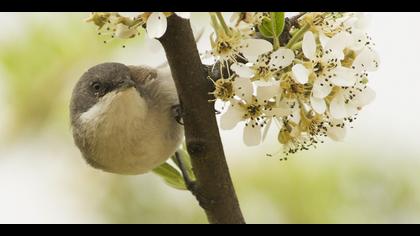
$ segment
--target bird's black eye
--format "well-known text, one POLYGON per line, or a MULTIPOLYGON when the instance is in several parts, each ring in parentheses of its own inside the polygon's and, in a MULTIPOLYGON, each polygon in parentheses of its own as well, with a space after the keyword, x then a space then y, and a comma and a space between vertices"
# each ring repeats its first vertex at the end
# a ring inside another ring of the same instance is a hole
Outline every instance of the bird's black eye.
POLYGON ((91 85, 91 86, 95 92, 99 92, 101 90, 102 86, 99 82, 93 82, 91 85))

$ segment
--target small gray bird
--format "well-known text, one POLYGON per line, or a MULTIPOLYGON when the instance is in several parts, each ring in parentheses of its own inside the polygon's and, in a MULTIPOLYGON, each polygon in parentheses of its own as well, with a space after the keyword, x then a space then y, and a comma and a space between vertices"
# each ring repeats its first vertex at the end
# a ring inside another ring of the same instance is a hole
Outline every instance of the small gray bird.
POLYGON ((72 130, 75 143, 88 163, 92 166, 108 172, 123 174, 141 174, 149 171, 166 161, 178 148, 183 138, 183 128, 177 121, 176 117, 179 106, 178 96, 169 69, 155 69, 145 66, 128 66, 118 63, 103 63, 93 67, 83 74, 73 90, 70 106, 70 114, 72 130))

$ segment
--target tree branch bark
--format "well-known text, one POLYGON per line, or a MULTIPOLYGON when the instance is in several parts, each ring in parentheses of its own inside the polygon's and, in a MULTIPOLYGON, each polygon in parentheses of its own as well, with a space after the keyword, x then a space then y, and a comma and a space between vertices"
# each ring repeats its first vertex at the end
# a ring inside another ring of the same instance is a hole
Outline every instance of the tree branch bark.
POLYGON ((215 116, 213 104, 207 101, 213 98, 208 95, 211 89, 208 82, 206 70, 202 65, 189 21, 174 15, 167 18, 168 22, 166 33, 159 40, 163 46, 176 86, 183 111, 183 117, 187 149, 190 154, 194 173, 196 177, 196 181, 191 191, 196 197, 200 205, 205 211, 208 219, 210 223, 245 223, 239 205, 229 172, 224 153, 215 116))

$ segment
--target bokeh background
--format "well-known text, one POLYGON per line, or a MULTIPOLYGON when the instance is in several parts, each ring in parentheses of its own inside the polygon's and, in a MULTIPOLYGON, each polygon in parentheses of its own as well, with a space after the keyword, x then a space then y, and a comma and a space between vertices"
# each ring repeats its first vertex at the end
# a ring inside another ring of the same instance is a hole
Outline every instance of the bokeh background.
MULTIPOLYGON (((206 217, 190 193, 169 188, 157 175, 121 176, 106 173, 90 168, 81 157, 72 140, 68 116, 68 106, 72 88, 82 73, 95 64, 111 61, 133 64, 159 65, 165 61, 164 54, 158 42, 144 37, 122 41, 116 40, 104 44, 92 24, 83 23, 89 13, 0 13, 0 223, 206 223, 206 217)), ((295 155, 287 161, 279 161, 279 157, 266 157, 264 153, 281 151, 274 134, 263 145, 253 148, 245 147, 242 142, 240 129, 221 132, 233 179, 244 214, 249 223, 420 223, 420 81, 420 29, 414 23, 420 21, 420 13, 367 13, 373 16, 369 32, 376 43, 382 62, 379 71, 370 75, 370 83, 377 93, 376 101, 365 108, 343 142, 327 142, 316 149, 295 155)), ((197 31, 208 21, 206 14, 192 14, 192 21, 197 31)), ((208 30, 199 43, 200 50, 208 47, 208 30)))

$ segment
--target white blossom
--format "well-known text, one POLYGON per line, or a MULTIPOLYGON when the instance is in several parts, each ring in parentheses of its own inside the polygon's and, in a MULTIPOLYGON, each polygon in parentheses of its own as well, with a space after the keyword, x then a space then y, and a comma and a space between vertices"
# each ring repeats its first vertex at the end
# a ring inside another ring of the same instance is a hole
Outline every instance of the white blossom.
POLYGON ((280 117, 289 114, 289 110, 285 107, 273 107, 269 105, 269 100, 280 93, 279 83, 268 86, 258 86, 256 89, 256 93, 254 96, 254 89, 251 81, 247 78, 238 78, 241 87, 238 90, 242 91, 237 94, 238 99, 231 101, 231 104, 226 112, 221 117, 220 123, 222 129, 232 129, 243 120, 245 123, 243 137, 244 143, 249 146, 258 145, 262 140, 262 128, 266 126, 272 118, 277 116, 280 117))
MULTIPOLYGON (((379 64, 379 57, 371 40, 364 31, 367 20, 361 14, 332 14, 313 14, 313 27, 303 35, 300 48, 294 52, 287 48, 280 48, 273 52, 272 46, 260 46, 256 43, 248 48, 257 53, 241 54, 247 62, 243 63, 234 61, 230 68, 236 74, 255 86, 260 85, 266 85, 268 89, 272 83, 281 83, 280 89, 270 99, 276 101, 267 106, 266 100, 261 101, 258 94, 247 93, 234 103, 222 117, 222 128, 233 128, 239 121, 245 121, 244 134, 244 142, 248 145, 257 145, 264 139, 272 121, 278 123, 281 128, 279 135, 279 142, 283 144, 285 153, 294 153, 300 150, 306 150, 311 146, 318 144, 324 136, 336 141, 342 141, 347 133, 347 124, 354 121, 355 117, 362 108, 374 100, 375 92, 366 85, 369 72, 377 71, 379 64), (269 113, 267 107, 277 110, 274 115, 269 113), (264 126, 264 131, 262 136, 260 131, 264 126), (294 57, 300 53, 298 58, 294 57)), ((269 45, 265 42, 260 45, 269 45)))
POLYGON ((317 45, 314 34, 310 31, 309 31, 304 34, 302 45, 302 51, 306 59, 309 60, 310 68, 308 68, 301 64, 295 64, 292 69, 295 80, 300 83, 307 83, 309 79, 309 75, 313 74, 314 76, 313 86, 310 101, 312 107, 316 112, 321 114, 325 112, 327 107, 325 99, 329 96, 332 91, 334 86, 342 86, 349 87, 353 86, 356 81, 356 77, 352 69, 341 66, 341 60, 345 58, 343 52, 349 43, 350 37, 349 33, 343 32, 339 33, 327 41, 326 41, 324 46, 320 46, 317 52, 317 45))
MULTIPOLYGON (((267 49, 261 52, 263 53, 250 55, 246 54, 245 58, 250 62, 246 64, 242 63, 236 63, 232 64, 231 69, 237 74, 243 77, 247 78, 251 78, 254 80, 266 81, 268 82, 272 81, 273 77, 276 73, 290 65, 295 57, 295 56, 292 50, 285 48, 280 48, 273 52, 266 53, 267 49)), ((271 43, 269 47, 267 44, 266 48, 272 48, 271 43)))
POLYGON ((237 61, 237 58, 241 58, 249 60, 256 60, 259 55, 266 53, 272 50, 273 47, 271 43, 266 40, 262 39, 258 39, 248 38, 240 33, 239 31, 233 31, 229 34, 226 34, 224 31, 218 32, 217 38, 211 40, 212 50, 207 52, 207 57, 212 57, 220 62, 222 66, 227 66, 229 63, 237 61))
MULTIPOLYGON (((152 38, 159 38, 163 36, 166 31, 167 25, 167 20, 166 15, 162 12, 153 12, 148 18, 146 24, 146 29, 149 37, 152 38)), ((190 12, 175 12, 175 14, 182 18, 187 19, 191 18, 190 17, 190 12)))

